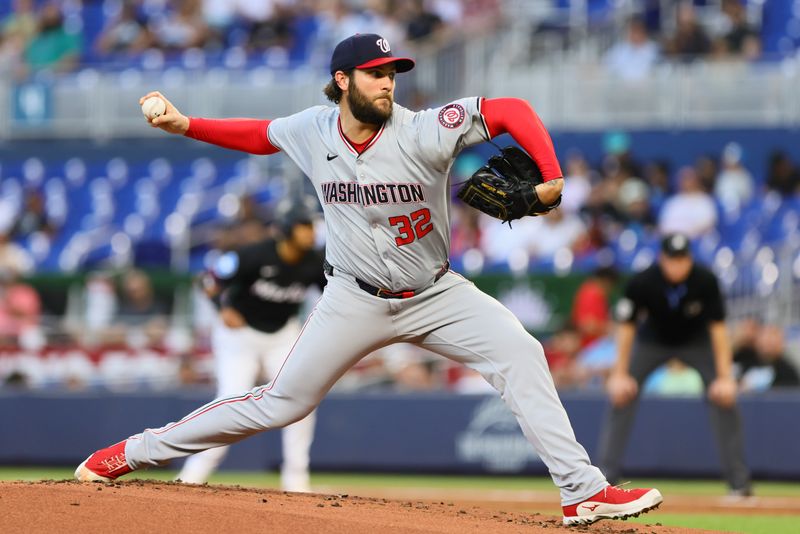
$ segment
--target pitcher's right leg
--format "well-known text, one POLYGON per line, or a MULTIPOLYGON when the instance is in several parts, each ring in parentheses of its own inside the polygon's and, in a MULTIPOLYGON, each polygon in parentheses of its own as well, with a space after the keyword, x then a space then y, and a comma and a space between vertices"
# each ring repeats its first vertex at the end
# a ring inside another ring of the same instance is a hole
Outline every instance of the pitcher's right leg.
POLYGON ((148 429, 115 446, 97 452, 80 465, 75 476, 80 480, 114 479, 126 470, 117 468, 113 471, 104 467, 111 457, 124 461, 128 471, 166 463, 173 459, 211 448, 233 443, 259 432, 282 427, 300 419, 312 411, 340 376, 365 355, 383 345, 395 335, 386 301, 372 298, 347 279, 334 277, 330 279, 322 298, 304 326, 298 339, 272 382, 237 396, 217 400, 202 407, 178 421, 157 429, 148 429))

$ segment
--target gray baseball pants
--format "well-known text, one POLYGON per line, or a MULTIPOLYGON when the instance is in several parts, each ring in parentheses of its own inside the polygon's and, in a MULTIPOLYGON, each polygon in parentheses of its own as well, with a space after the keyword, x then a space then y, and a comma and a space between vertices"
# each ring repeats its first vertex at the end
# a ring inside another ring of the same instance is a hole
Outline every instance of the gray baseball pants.
POLYGON ((416 296, 405 299, 382 299, 364 292, 349 275, 336 270, 291 351, 272 382, 238 396, 219 399, 200 408, 178 421, 157 429, 149 429, 128 439, 125 450, 128 463, 134 469, 157 465, 203 450, 233 443, 259 432, 283 427, 301 419, 312 411, 338 379, 359 360, 376 349, 398 342, 410 342, 475 369, 498 391, 518 420, 524 434, 548 468, 565 505, 577 503, 600 491, 607 483, 600 470, 592 465, 584 448, 577 442, 566 413, 557 395, 540 343, 528 333, 512 313, 498 302, 455 273, 447 272, 439 281, 416 296))

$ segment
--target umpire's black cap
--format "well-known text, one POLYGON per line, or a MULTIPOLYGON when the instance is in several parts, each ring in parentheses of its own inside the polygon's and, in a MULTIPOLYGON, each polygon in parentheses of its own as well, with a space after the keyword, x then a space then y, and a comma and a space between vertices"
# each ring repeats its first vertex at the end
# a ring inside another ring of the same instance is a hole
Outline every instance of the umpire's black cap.
POLYGON ((686 235, 679 233, 673 233, 665 236, 661 243, 661 250, 666 256, 673 257, 681 257, 690 255, 690 241, 686 235))
POLYGON ((348 71, 354 69, 364 69, 379 66, 390 63, 395 63, 397 72, 400 73, 410 71, 416 65, 413 59, 393 56, 388 41, 379 35, 375 34, 356 34, 341 41, 335 48, 331 57, 330 70, 332 75, 339 71, 348 71))

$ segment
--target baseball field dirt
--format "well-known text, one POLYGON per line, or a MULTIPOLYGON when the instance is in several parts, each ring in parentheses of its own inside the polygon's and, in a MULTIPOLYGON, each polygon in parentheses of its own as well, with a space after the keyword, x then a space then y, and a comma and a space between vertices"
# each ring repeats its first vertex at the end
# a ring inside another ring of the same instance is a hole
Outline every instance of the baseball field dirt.
POLYGON ((172 483, 133 480, 127 482, 104 484, 66 481, 18 482, 0 482, 0 533, 139 533, 168 532, 202 534, 245 533, 254 532, 276 534, 393 534, 417 533, 489 534, 553 532, 652 533, 700 532, 692 529, 630 524, 619 521, 602 521, 588 527, 563 528, 560 517, 515 512, 484 506, 475 506, 442 501, 408 501, 358 497, 346 495, 295 494, 230 486, 189 486, 172 483))

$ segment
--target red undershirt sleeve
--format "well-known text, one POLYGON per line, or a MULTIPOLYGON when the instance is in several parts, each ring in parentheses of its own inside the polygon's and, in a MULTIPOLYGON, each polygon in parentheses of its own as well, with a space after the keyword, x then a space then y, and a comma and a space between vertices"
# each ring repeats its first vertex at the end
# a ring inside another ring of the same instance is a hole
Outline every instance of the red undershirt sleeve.
POLYGON ((504 133, 509 133, 520 146, 532 157, 539 167, 546 182, 563 176, 551 138, 535 111, 527 101, 516 98, 496 98, 484 100, 481 107, 481 112, 486 123, 489 135, 493 138, 504 133))
POLYGON ((267 131, 270 121, 254 119, 211 119, 190 117, 189 127, 185 136, 222 147, 254 154, 266 155, 276 153, 280 150, 269 142, 267 131))

